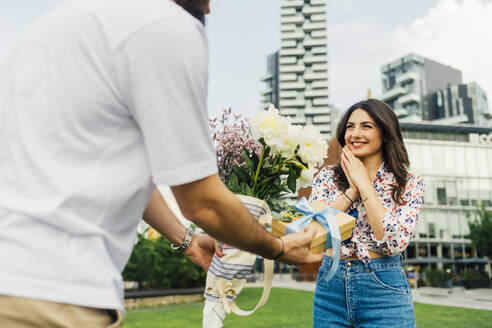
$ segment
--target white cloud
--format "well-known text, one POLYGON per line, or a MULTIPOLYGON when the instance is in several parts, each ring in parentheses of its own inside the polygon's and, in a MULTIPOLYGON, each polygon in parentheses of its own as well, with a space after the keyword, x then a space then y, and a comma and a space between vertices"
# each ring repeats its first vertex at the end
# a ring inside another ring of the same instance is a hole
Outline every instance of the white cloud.
POLYGON ((418 18, 409 26, 400 26, 395 29, 392 36, 393 54, 391 60, 412 52, 453 67, 462 71, 464 83, 477 82, 487 93, 489 101, 489 108, 492 104, 492 1, 466 0, 461 1, 455 0, 440 0, 433 8, 429 9, 426 16, 418 18))

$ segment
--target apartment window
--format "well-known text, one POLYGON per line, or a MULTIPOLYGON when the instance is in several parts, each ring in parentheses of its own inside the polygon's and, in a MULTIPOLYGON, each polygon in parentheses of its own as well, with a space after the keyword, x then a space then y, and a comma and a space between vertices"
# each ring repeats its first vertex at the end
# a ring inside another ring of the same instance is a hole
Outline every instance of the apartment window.
POLYGON ((440 188, 438 186, 437 191, 438 205, 445 205, 447 204, 446 195, 446 189, 444 187, 440 188))
POLYGON ((436 238, 436 232, 435 223, 429 223, 428 226, 429 238, 436 238))

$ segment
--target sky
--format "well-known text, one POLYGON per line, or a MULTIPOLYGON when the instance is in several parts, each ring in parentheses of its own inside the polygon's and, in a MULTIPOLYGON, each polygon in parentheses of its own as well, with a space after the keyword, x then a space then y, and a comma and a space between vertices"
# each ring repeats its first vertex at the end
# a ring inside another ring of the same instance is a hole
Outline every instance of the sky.
MULTIPOLYGON (((369 88, 375 98, 381 94, 381 66, 411 52, 462 70, 464 83, 477 82, 487 93, 492 107, 492 0, 380 0, 376 1, 358 0, 327 0, 328 49, 329 71, 329 98, 331 104, 343 110, 359 100, 365 98, 369 88)), ((208 17, 206 26, 210 47, 209 115, 213 117, 220 115, 221 109, 231 107, 235 113, 251 116, 260 106, 260 94, 264 87, 260 80, 266 71, 266 56, 280 48, 280 0, 211 0, 211 13, 208 17)), ((33 21, 65 1, 61 0, 0 0, 0 62, 33 21)))

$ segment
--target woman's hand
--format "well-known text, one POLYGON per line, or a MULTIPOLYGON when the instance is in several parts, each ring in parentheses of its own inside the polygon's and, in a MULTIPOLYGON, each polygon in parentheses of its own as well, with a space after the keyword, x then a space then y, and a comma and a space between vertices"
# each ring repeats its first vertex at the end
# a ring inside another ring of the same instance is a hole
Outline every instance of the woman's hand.
POLYGON ((358 158, 354 156, 350 149, 346 145, 343 149, 341 159, 341 165, 349 183, 349 190, 346 191, 347 194, 349 192, 353 194, 351 196, 356 192, 356 198, 352 200, 354 200, 359 197, 361 189, 367 184, 372 185, 369 176, 369 172, 365 166, 358 158))

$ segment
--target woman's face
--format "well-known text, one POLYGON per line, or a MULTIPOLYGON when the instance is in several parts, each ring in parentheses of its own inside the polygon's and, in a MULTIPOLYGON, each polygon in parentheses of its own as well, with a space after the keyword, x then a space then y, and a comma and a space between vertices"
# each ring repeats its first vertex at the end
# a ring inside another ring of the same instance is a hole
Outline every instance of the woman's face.
POLYGON ((352 112, 346 125, 345 138, 345 142, 346 144, 355 156, 362 160, 371 158, 378 157, 382 160, 382 144, 383 146, 382 132, 370 115, 364 109, 357 109, 352 112))

